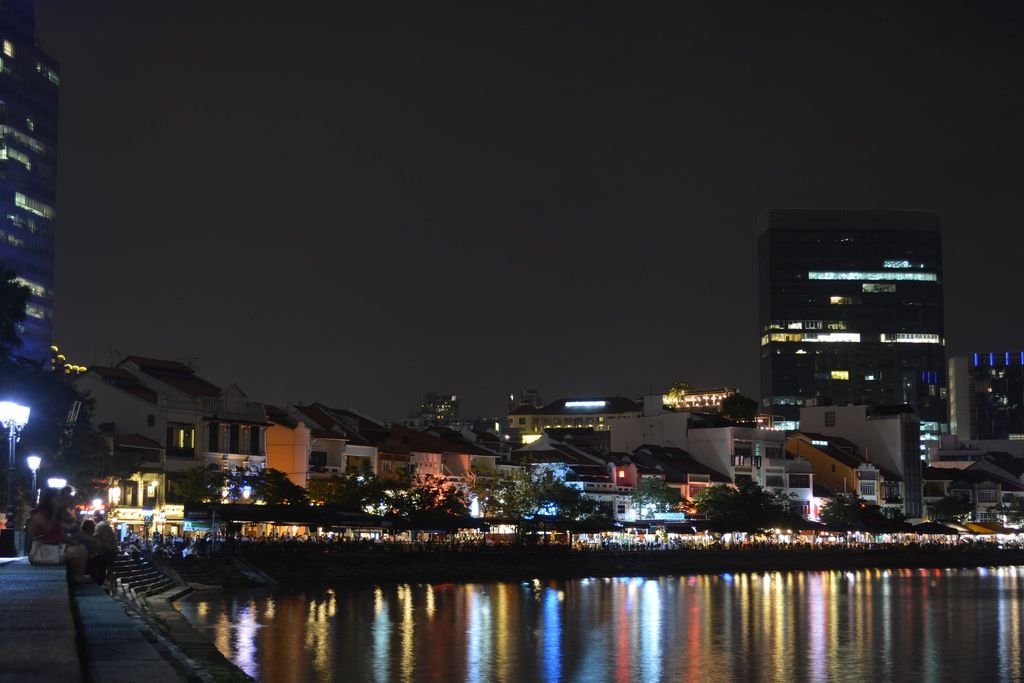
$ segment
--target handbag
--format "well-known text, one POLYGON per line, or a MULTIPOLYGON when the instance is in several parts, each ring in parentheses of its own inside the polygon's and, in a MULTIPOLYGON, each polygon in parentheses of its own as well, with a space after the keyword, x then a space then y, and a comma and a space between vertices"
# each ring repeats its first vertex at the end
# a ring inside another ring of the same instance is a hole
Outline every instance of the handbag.
POLYGON ((55 544, 41 543, 33 540, 29 555, 29 562, 34 565, 61 565, 65 563, 65 543, 55 544))

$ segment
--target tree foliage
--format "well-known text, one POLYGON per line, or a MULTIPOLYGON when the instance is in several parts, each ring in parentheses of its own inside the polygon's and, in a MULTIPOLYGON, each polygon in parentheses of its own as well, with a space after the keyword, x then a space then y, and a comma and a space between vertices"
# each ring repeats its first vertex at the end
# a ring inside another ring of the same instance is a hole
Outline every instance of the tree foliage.
POLYGON ((516 477, 501 481, 494 488, 488 500, 482 503, 490 515, 509 519, 520 523, 527 522, 541 515, 556 516, 567 520, 578 521, 602 517, 599 503, 585 496, 580 489, 566 483, 562 474, 552 467, 532 466, 516 477))
POLYGON ((682 501, 678 489, 669 487, 662 478, 646 476, 640 478, 631 495, 631 502, 641 518, 652 518, 654 513, 661 512, 667 512, 678 508, 682 501))
POLYGON ((270 505, 295 505, 308 504, 309 500, 306 490, 289 479, 287 474, 275 469, 269 468, 263 470, 255 477, 251 484, 254 497, 258 500, 270 505))
POLYGON ((1024 523, 1024 498, 1016 496, 1012 496, 1009 500, 1005 501, 998 506, 991 508, 991 512, 1004 517, 1007 523, 1017 525, 1024 523))
POLYGON ((741 394, 737 393, 729 396, 722 401, 721 406, 721 414, 728 419, 741 424, 754 424, 758 408, 757 401, 741 394))
POLYGON ((0 353, 5 358, 11 358, 16 350, 22 343, 17 329, 27 318, 27 306, 30 294, 29 288, 22 284, 16 279, 17 275, 13 270, 0 265, 0 353))
POLYGON ((970 500, 965 496, 953 495, 949 495, 935 502, 932 506, 932 512, 935 519, 941 521, 953 521, 962 523, 970 520, 973 512, 973 506, 970 500))
POLYGON ((784 516, 788 509, 789 499, 782 495, 768 491, 754 483, 746 482, 737 487, 721 484, 710 486, 699 493, 694 500, 697 511, 706 515, 708 519, 716 521, 737 531, 767 528, 784 516))

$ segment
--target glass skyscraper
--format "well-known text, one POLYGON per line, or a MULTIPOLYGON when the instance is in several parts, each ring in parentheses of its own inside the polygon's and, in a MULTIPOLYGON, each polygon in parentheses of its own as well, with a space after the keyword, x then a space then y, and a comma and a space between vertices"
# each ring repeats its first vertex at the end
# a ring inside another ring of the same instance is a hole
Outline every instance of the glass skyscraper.
POLYGON ((35 42, 35 0, 0 0, 0 160, 0 265, 14 270, 31 292, 26 320, 21 331, 22 345, 17 354, 43 363, 50 361, 52 338, 54 251, 54 227, 56 208, 56 163, 59 76, 57 64, 35 42))
POLYGON ((941 236, 939 216, 929 212, 850 210, 772 210, 765 211, 759 219, 761 382, 762 409, 795 428, 801 405, 864 403, 872 405, 910 404, 920 416, 922 440, 934 439, 946 429, 946 377, 941 236))

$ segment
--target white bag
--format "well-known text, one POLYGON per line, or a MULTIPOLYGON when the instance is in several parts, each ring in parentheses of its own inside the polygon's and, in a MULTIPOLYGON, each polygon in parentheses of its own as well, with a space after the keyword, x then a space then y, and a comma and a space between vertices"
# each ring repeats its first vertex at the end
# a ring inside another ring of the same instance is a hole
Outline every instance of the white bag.
POLYGON ((29 555, 29 560, 32 565, 61 565, 65 563, 65 544, 50 544, 33 541, 29 555))

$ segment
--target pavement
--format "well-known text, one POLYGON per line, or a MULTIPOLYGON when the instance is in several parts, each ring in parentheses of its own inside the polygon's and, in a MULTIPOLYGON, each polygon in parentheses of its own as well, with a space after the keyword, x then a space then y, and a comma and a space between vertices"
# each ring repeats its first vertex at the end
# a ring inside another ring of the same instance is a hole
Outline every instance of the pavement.
POLYGON ((171 664, 172 657, 161 651, 160 640, 142 619, 95 584, 69 586, 64 567, 33 566, 23 559, 0 562, 0 683, 58 681, 62 683, 115 683, 144 680, 148 683, 176 683, 190 679, 171 664))

